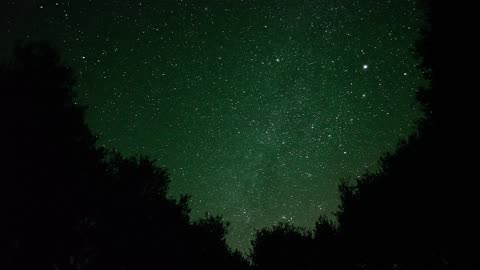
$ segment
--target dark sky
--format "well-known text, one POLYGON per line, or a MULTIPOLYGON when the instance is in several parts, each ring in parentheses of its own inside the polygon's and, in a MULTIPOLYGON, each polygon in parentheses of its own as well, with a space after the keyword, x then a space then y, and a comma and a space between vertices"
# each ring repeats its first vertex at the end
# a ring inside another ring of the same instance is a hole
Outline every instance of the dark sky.
POLYGON ((176 0, 139 0, 25 1, 2 0, 0 5, 1 27, 0 32, 2 56, 6 55, 14 39, 48 40, 60 48, 67 62, 76 68, 79 75, 79 102, 89 105, 88 124, 100 137, 100 144, 117 149, 126 155, 147 154, 169 169, 171 176, 171 197, 186 193, 191 194, 192 217, 203 217, 205 213, 220 214, 232 224, 228 240, 230 244, 243 250, 247 248, 254 229, 285 221, 310 228, 320 214, 329 214, 337 208, 337 186, 341 179, 353 179, 366 169, 375 170, 377 160, 386 151, 393 150, 399 140, 411 132, 420 113, 413 97, 422 78, 411 52, 422 22, 422 16, 414 0, 176 0))

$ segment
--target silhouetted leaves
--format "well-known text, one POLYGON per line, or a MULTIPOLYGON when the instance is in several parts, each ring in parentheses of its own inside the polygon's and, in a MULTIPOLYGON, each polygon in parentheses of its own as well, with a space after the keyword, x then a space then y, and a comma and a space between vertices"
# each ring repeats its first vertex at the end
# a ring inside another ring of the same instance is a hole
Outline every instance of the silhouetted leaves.
POLYGON ((75 80, 71 69, 63 65, 60 58, 54 49, 44 44, 21 44, 16 47, 12 61, 1 66, 0 79, 3 127, 3 145, 4 167, 2 171, 1 208, 3 213, 2 232, 9 260, 4 261, 10 270, 15 265, 30 268, 67 267, 73 261, 72 256, 82 248, 82 238, 77 226, 93 202, 89 192, 102 169, 103 150, 95 148, 95 138, 84 123, 84 108, 75 104, 72 87, 75 80))
MULTIPOLYGON (((168 173, 146 157, 126 158, 118 153, 97 147, 95 138, 85 123, 84 114, 85 108, 76 104, 73 88, 75 80, 72 70, 63 64, 57 52, 46 44, 30 43, 16 45, 13 59, 0 67, 0 77, 4 146, 0 195, 1 205, 2 269, 246 269, 251 268, 239 252, 231 250, 225 242, 228 225, 221 217, 208 216, 192 223, 189 218, 188 195, 176 200, 167 197, 169 181, 168 173)), ((476 167, 478 162, 479 144, 478 122, 480 93, 476 86, 476 70, 471 65, 478 49, 473 41, 475 9, 465 1, 424 1, 430 19, 416 50, 426 77, 432 85, 419 89, 417 97, 426 115, 419 123, 417 131, 400 144, 394 153, 385 155, 378 172, 368 172, 352 183, 344 182, 339 187, 341 202, 334 221, 324 216, 319 217, 312 232, 284 223, 257 231, 250 254, 252 266, 259 269, 479 269, 479 187, 476 167)))
POLYGON ((177 200, 167 198, 169 179, 166 170, 157 167, 154 161, 144 157, 126 158, 116 152, 96 147, 96 139, 86 125, 84 118, 84 108, 76 104, 73 88, 75 81, 72 70, 64 65, 56 51, 48 45, 39 43, 18 44, 10 62, 1 66, 1 94, 6 146, 2 155, 7 158, 1 179, 2 247, 7 260, 2 260, 2 269, 238 269, 248 269, 248 264, 239 253, 229 249, 225 241, 227 226, 220 217, 207 217, 192 224, 189 219, 188 195, 177 200))
POLYGON ((477 59, 478 46, 471 35, 477 30, 473 28, 476 9, 466 1, 424 1, 430 23, 425 29, 415 52, 421 61, 420 66, 431 85, 419 88, 417 97, 425 113, 425 117, 419 122, 417 131, 400 144, 394 153, 386 155, 380 162, 379 172, 368 172, 352 183, 344 183, 339 186, 341 202, 336 214, 337 225, 322 217, 316 225, 314 236, 319 246, 305 248, 311 244, 305 242, 297 246, 288 239, 303 237, 292 227, 261 231, 255 240, 252 257, 255 265, 262 269, 479 269, 479 224, 477 215, 480 211, 477 164, 479 149, 479 130, 476 126, 480 115, 478 103, 480 96, 477 85, 473 59, 477 59), (313 268, 303 265, 299 262, 312 261, 312 258, 320 258, 313 268), (327 262, 330 257, 336 261, 326 266, 319 262, 327 262), (316 253, 312 255, 311 250, 316 248, 316 253))
POLYGON ((474 243, 479 243, 477 214, 479 210, 477 174, 475 156, 479 149, 478 131, 473 124, 479 116, 476 101, 480 96, 474 87, 474 76, 470 62, 477 50, 472 45, 473 7, 465 1, 448 2, 442 1, 427 1, 430 22, 418 47, 418 54, 422 60, 422 68, 432 85, 419 89, 418 98, 425 111, 425 118, 420 122, 416 133, 411 135, 406 142, 402 142, 394 153, 386 156, 381 162, 381 170, 377 173, 367 173, 352 185, 343 184, 340 188, 342 202, 337 216, 339 223, 339 233, 344 241, 343 246, 352 266, 361 266, 370 269, 396 268, 401 269, 478 269, 478 260, 473 257, 479 250, 474 243))
POLYGON ((312 258, 313 246, 313 239, 310 233, 303 229, 295 227, 288 223, 281 223, 270 229, 267 228, 257 231, 256 238, 252 242, 252 248, 251 257, 253 264, 256 269, 310 269, 313 265, 312 258))

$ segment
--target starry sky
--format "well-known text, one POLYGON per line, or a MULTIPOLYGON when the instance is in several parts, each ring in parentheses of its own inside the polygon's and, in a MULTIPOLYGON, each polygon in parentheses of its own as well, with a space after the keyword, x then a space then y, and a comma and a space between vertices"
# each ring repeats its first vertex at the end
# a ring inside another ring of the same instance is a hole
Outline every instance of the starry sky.
POLYGON ((170 195, 191 194, 192 218, 204 217, 206 213, 222 215, 231 225, 227 241, 235 248, 247 250, 255 229, 273 225, 281 221, 311 228, 319 215, 334 212, 338 204, 337 187, 341 179, 353 179, 366 170, 375 170, 379 157, 387 151, 393 150, 398 142, 412 131, 420 114, 414 94, 422 79, 411 51, 422 25, 423 16, 415 0, 144 0, 87 0, 77 1, 5 0, 0 2, 1 34, 0 55, 8 55, 13 40, 47 40, 61 49, 66 61, 76 69, 78 74, 78 102, 88 105, 88 124, 100 138, 99 144, 118 149, 126 155, 144 154, 158 160, 158 164, 169 169, 172 181, 170 195))

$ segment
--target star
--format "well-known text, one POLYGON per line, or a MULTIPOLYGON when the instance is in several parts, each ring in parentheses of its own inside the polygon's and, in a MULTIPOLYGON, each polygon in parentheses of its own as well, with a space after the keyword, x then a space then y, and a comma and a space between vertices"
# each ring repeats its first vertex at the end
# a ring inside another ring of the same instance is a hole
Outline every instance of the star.
MULTIPOLYGON (((146 1, 133 5, 119 5, 113 0, 98 1, 70 1, 71 7, 61 4, 70 19, 57 15, 48 5, 36 5, 34 17, 12 19, 12 32, 25 36, 49 37, 55 32, 52 42, 60 45, 66 60, 73 59, 79 74, 79 103, 88 105, 88 125, 100 136, 98 144, 117 149, 126 155, 150 155, 171 172, 170 197, 189 194, 196 200, 192 207, 191 220, 204 216, 205 212, 222 215, 231 222, 235 238, 227 237, 229 245, 248 251, 252 231, 278 220, 285 221, 292 219, 295 226, 312 226, 320 212, 318 204, 325 213, 337 209, 335 194, 340 178, 353 178, 366 168, 361 164, 376 163, 381 153, 388 151, 413 124, 420 111, 411 108, 421 73, 414 68, 416 61, 410 51, 418 35, 419 12, 410 1, 373 0, 369 10, 356 7, 356 1, 345 0, 325 1, 324 5, 312 5, 310 0, 284 1, 186 1, 146 1), (397 20, 364 19, 371 12, 397 20), (293 219, 290 214, 294 211, 302 214, 293 219), (391 43, 392 38, 401 38, 402 42, 391 43), (184 11, 185 5, 176 2, 188 3, 188 12, 184 11), (27 18, 40 18, 34 24, 27 18), (395 33, 385 29, 401 29, 395 33), (365 24, 360 29, 355 23, 365 24), (288 8, 281 6, 288 1, 288 8)), ((0 8, 0 17, 11 16, 0 8)), ((6 1, 16 3, 29 1, 6 1)))

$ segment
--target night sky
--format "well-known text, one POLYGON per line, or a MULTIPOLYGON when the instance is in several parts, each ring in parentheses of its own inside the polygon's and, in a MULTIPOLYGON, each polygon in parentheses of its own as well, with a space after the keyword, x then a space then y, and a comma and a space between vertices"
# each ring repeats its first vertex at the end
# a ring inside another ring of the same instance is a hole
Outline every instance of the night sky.
POLYGON ((422 17, 415 0, 185 0, 133 1, 129 0, 25 1, 2 0, 0 4, 1 28, 1 56, 7 55, 14 39, 47 40, 61 49, 67 63, 78 71, 78 102, 88 105, 88 124, 100 138, 99 144, 118 149, 126 155, 145 154, 158 160, 158 164, 169 169, 172 181, 170 195, 191 194, 192 218, 203 217, 205 213, 220 214, 231 223, 228 241, 234 247, 246 250, 255 228, 270 226, 281 221, 291 222, 296 225, 311 227, 320 214, 329 214, 336 209, 338 202, 337 187, 341 179, 353 179, 367 169, 374 170, 381 154, 394 149, 398 141, 412 131, 420 114, 415 98, 416 89, 422 82, 411 49, 419 35, 422 17))

